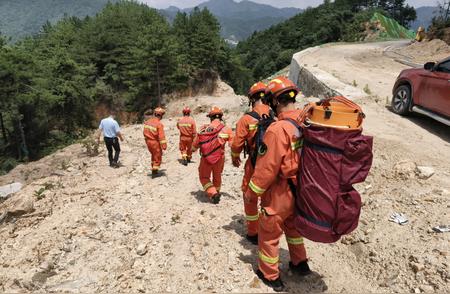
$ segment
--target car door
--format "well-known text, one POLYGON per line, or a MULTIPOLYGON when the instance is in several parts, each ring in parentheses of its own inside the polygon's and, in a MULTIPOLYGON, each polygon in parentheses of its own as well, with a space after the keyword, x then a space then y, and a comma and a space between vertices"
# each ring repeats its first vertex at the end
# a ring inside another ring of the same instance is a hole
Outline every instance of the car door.
POLYGON ((426 71, 422 74, 423 82, 423 88, 420 92, 420 100, 419 104, 424 107, 437 113, 443 115, 450 117, 450 60, 447 60, 437 65, 436 65, 433 71, 426 71))

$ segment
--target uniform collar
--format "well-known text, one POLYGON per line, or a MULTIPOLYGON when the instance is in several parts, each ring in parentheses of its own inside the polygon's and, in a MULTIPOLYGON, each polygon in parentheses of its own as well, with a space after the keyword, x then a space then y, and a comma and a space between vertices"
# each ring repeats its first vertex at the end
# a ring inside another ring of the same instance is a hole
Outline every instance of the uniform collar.
POLYGON ((265 112, 269 110, 269 106, 265 104, 257 104, 259 105, 255 105, 253 108, 253 111, 260 112, 265 112))
POLYGON ((278 119, 281 120, 289 118, 290 119, 297 120, 301 112, 300 110, 296 109, 294 110, 284 111, 278 115, 278 119))

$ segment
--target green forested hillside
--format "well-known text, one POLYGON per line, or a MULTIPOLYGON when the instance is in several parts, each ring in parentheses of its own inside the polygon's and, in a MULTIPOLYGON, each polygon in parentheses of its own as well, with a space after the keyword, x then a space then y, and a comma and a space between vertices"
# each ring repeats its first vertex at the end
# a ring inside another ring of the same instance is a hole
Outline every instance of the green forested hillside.
POLYGON ((407 24, 416 18, 415 9, 405 4, 405 0, 336 0, 332 2, 327 0, 321 5, 315 8, 310 8, 284 22, 272 27, 267 30, 255 33, 245 41, 239 43, 237 49, 245 65, 251 69, 255 79, 262 79, 281 69, 289 64, 293 53, 309 47, 342 40, 347 41, 356 41, 361 39, 365 31, 365 24, 373 15, 377 11, 392 17, 402 24, 407 24))
POLYGON ((172 27, 156 10, 144 5, 126 1, 108 5, 95 17, 80 19, 73 17, 65 18, 54 25, 46 24, 39 35, 9 45, 0 37, 0 169, 9 169, 19 160, 38 158, 61 145, 79 137, 84 131, 94 126, 92 119, 95 107, 98 103, 109 104, 119 109, 140 112, 158 103, 158 72, 162 94, 188 88, 206 72, 218 72, 225 79, 236 87, 246 79, 238 78, 248 73, 221 38, 218 22, 208 10, 195 10, 191 15, 179 14, 172 27))
POLYGON ((38 33, 44 24, 48 21, 55 23, 66 15, 79 17, 92 16, 99 12, 108 2, 116 2, 119 0, 0 0, 0 30, 4 35, 11 36, 12 41, 16 41, 22 37, 38 33))
MULTIPOLYGON (((109 2, 116 2, 120 0, 0 0, 0 32, 7 36, 14 42, 25 36, 29 36, 37 33, 47 21, 54 23, 61 19, 66 15, 81 18, 88 16, 93 16, 100 11, 109 2)), ((233 0, 209 0, 199 5, 199 9, 208 8, 218 19, 222 28, 221 33, 224 38, 234 38, 237 40, 242 40, 246 38, 255 31, 265 29, 286 19, 300 12, 300 9, 290 8, 279 9, 268 5, 264 5, 249 1, 234 2, 233 0)), ((172 21, 178 12, 185 12, 189 13, 193 8, 181 10, 177 8, 173 7, 172 8, 159 11, 172 21)))
MULTIPOLYGON (((253 32, 262 30, 279 23, 301 12, 301 9, 293 8, 279 8, 246 0, 238 2, 234 0, 210 0, 197 5, 201 9, 206 8, 217 17, 221 25, 221 33, 224 38, 239 41, 243 40, 250 36, 253 32)), ((172 21, 178 11, 190 13, 193 8, 188 8, 181 10, 173 6, 161 11, 161 13, 168 17, 172 21)))

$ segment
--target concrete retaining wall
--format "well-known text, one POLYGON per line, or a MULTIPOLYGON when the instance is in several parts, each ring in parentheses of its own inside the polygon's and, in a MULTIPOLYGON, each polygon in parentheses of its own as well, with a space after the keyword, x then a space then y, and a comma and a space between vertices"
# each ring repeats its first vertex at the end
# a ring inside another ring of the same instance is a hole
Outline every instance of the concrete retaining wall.
POLYGON ((301 90, 305 96, 312 96, 321 98, 333 96, 340 95, 340 93, 326 85, 325 83, 320 80, 312 73, 308 69, 302 65, 302 56, 318 50, 319 47, 312 47, 300 52, 293 55, 290 66, 289 75, 289 79, 296 83, 301 90))
POLYGON ((320 46, 309 48, 298 53, 294 54, 290 66, 289 75, 289 79, 296 83, 306 97, 312 97, 323 98, 342 95, 352 100, 361 97, 365 97, 366 95, 363 91, 352 86, 344 83, 331 74, 323 70, 317 65, 309 66, 305 60, 308 55, 315 52, 320 49, 320 46))

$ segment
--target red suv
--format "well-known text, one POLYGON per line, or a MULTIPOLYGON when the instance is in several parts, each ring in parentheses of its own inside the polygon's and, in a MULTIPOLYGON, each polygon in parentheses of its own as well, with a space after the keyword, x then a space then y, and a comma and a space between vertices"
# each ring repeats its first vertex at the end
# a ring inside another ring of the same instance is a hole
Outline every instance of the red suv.
POLYGON ((398 77, 393 89, 393 97, 391 105, 394 112, 401 115, 405 115, 411 112, 417 112, 431 117, 441 122, 450 126, 450 57, 438 63, 430 62, 426 63, 423 68, 406 69, 402 71, 398 77))

